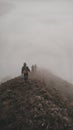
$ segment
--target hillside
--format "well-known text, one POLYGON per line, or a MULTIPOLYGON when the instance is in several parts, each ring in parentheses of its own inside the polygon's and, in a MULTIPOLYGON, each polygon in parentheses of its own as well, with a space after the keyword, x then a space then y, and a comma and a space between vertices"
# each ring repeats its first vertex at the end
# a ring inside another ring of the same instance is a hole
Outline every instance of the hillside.
MULTIPOLYGON (((56 84, 54 78, 52 79, 49 78, 48 81, 44 80, 44 77, 41 76, 37 74, 31 74, 28 82, 24 82, 23 78, 22 77, 18 77, 8 81, 0 85, 0 130, 73 130, 73 107, 72 96, 73 96, 72 94, 70 99, 68 94, 68 97, 58 89, 60 85, 61 88, 61 84, 58 84, 57 89, 56 86, 58 82, 56 84)), ((62 83, 62 88, 63 87, 63 83, 68 84, 69 87, 69 83, 62 81, 59 79, 59 83, 62 83)), ((57 78, 56 79, 58 80, 57 78)))

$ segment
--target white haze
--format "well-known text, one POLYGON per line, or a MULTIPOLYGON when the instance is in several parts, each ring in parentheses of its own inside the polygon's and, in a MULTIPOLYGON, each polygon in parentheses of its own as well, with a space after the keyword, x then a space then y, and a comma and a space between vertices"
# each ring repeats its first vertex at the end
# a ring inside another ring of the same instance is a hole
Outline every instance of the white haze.
POLYGON ((73 83, 73 0, 23 0, 0 0, 0 79, 10 75, 11 76, 15 76, 20 74, 23 63, 25 61, 27 62, 29 66, 36 63, 37 65, 45 68, 49 70, 58 76, 72 83, 73 83))

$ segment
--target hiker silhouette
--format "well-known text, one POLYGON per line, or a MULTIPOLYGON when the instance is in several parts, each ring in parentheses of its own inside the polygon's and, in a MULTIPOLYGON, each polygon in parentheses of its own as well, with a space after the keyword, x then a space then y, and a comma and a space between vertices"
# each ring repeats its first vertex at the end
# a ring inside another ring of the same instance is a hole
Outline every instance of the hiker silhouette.
POLYGON ((22 67, 21 73, 24 75, 24 80, 28 80, 28 72, 30 72, 30 70, 26 63, 24 63, 22 67))
POLYGON ((36 72, 37 68, 36 64, 34 65, 32 65, 31 68, 32 72, 36 72))

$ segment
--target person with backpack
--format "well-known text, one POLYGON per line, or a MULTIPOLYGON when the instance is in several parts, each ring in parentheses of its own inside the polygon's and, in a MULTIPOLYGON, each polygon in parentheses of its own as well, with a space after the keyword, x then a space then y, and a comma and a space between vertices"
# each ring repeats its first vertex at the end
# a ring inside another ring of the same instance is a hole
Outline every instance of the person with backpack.
POLYGON ((30 72, 30 70, 26 63, 24 63, 22 67, 21 73, 24 75, 24 80, 28 80, 28 72, 30 72))

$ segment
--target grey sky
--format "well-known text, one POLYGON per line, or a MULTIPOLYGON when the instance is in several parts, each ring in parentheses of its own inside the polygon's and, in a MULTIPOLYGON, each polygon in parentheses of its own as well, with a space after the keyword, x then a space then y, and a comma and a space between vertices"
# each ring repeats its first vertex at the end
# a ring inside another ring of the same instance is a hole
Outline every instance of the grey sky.
POLYGON ((22 0, 0 0, 0 79, 1 79, 6 76, 11 75, 15 76, 16 75, 20 74, 20 70, 23 63, 25 61, 27 62, 29 66, 36 63, 40 66, 47 68, 55 74, 73 83, 73 0, 46 0, 34 0, 26 0, 28 1, 22 0))

